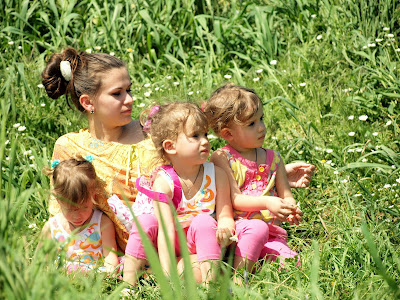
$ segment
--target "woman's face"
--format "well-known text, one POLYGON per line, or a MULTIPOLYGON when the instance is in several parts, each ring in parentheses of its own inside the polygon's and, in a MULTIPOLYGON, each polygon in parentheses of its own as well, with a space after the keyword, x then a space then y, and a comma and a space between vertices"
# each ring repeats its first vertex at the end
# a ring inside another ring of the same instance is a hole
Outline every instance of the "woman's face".
POLYGON ((93 103, 94 107, 94 112, 93 117, 96 123, 100 123, 103 127, 108 129, 123 126, 128 124, 132 121, 131 116, 133 100, 131 93, 131 81, 127 69, 124 67, 112 69, 106 73, 102 74, 101 87, 93 103))

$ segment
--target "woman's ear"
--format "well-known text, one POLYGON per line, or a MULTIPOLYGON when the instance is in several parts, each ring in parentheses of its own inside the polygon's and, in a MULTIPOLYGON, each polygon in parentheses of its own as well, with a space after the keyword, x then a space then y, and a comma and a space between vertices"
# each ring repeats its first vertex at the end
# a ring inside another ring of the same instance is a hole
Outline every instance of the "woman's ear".
POLYGON ((164 141, 162 145, 164 150, 167 154, 176 154, 176 151, 175 142, 171 141, 173 140, 168 139, 164 141))
POLYGON ((94 111, 94 107, 92 102, 93 102, 90 96, 86 94, 84 94, 80 96, 79 101, 82 107, 88 112, 94 111))
POLYGON ((233 136, 230 129, 228 128, 223 128, 220 132, 220 134, 221 138, 222 138, 229 142, 232 140, 233 136))

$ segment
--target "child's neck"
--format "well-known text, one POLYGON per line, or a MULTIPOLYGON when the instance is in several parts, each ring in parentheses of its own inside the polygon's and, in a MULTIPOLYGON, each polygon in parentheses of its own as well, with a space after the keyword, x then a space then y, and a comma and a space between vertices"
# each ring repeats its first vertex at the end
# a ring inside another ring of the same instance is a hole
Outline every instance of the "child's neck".
POLYGON ((246 159, 252 161, 256 161, 257 159, 257 149, 259 148, 246 148, 240 147, 236 145, 230 144, 231 147, 235 149, 238 153, 246 159))

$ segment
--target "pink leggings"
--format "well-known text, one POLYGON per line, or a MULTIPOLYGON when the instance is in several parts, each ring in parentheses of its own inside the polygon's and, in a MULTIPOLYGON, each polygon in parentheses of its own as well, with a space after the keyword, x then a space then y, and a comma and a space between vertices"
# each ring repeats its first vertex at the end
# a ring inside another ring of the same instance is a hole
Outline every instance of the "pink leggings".
MULTIPOLYGON (((220 259, 221 250, 219 245, 216 240, 216 232, 217 222, 210 215, 204 214, 200 214, 193 219, 189 227, 184 229, 187 240, 187 246, 191 254, 197 254, 197 261, 210 260, 216 260, 220 259)), ((134 257, 144 259, 146 259, 146 255, 143 246, 138 229, 134 223, 132 227, 126 248, 124 253, 134 257)), ((138 220, 142 228, 156 248, 156 244, 157 246, 158 222, 155 216, 151 214, 143 214, 138 217, 138 220)), ((180 255, 178 239, 176 234, 176 242, 175 247, 177 255, 180 255)))
POLYGON ((257 219, 244 219, 236 222, 236 230, 238 237, 238 242, 235 251, 235 255, 248 259, 252 261, 256 261, 261 258, 264 258, 271 261, 276 261, 277 256, 281 256, 283 259, 296 257, 298 255, 295 251, 291 250, 287 244, 287 232, 279 226, 268 224, 261 220, 257 219))

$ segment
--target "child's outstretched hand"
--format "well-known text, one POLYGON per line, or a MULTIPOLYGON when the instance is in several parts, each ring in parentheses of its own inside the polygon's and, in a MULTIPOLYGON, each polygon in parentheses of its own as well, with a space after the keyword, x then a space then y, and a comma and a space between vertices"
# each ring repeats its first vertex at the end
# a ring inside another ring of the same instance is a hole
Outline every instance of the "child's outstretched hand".
POLYGON ((292 214, 296 206, 292 204, 288 203, 285 202, 282 198, 276 197, 268 197, 266 208, 280 220, 282 221, 286 221, 290 214, 292 214))
POLYGON ((220 244, 222 246, 227 246, 231 244, 232 242, 232 240, 230 239, 233 235, 231 230, 228 228, 218 228, 216 232, 216 237, 218 244, 220 244))
POLYGON ((290 187, 295 188, 304 188, 309 186, 311 179, 315 169, 314 165, 303 162, 298 162, 294 163, 286 164, 285 169, 286 169, 287 177, 290 187))

